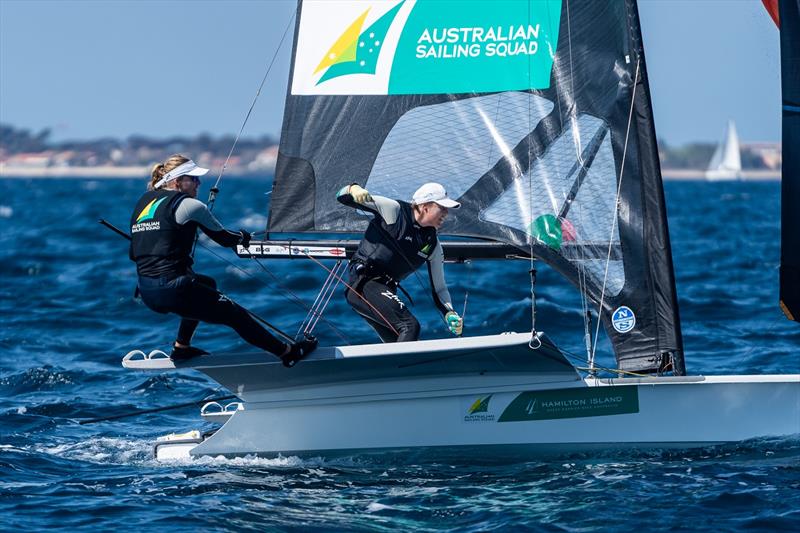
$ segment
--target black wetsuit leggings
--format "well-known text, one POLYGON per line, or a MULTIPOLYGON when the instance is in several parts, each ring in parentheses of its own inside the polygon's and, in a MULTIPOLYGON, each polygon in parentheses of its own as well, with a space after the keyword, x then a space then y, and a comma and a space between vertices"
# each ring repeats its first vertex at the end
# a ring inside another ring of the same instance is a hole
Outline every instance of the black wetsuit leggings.
POLYGON ((400 300, 396 293, 396 288, 379 280, 374 279, 365 281, 354 278, 350 284, 353 288, 360 289, 361 297, 350 289, 346 290, 345 295, 348 302, 358 314, 362 316, 367 322, 378 334, 383 342, 396 342, 415 341, 419 339, 420 331, 420 324, 412 314, 405 303, 400 300))
POLYGON ((139 276, 139 287, 142 299, 149 308, 160 313, 174 313, 182 317, 178 332, 177 342, 184 345, 189 345, 192 337, 200 321, 232 327, 247 343, 280 356, 284 351, 287 345, 277 339, 253 319, 245 309, 229 299, 217 290, 215 281, 212 277, 191 273, 175 278, 165 277, 155 278, 139 276))

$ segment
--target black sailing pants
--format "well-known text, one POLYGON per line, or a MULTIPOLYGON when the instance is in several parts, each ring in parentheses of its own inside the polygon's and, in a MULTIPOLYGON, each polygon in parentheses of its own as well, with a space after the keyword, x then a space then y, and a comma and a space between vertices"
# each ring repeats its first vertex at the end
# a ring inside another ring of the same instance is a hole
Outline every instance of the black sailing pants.
POLYGON ((405 303, 400 300, 396 293, 396 288, 381 281, 373 279, 364 281, 363 279, 353 278, 350 285, 360 292, 361 297, 352 290, 347 289, 345 295, 348 302, 358 314, 362 316, 367 322, 378 334, 383 342, 398 342, 415 341, 419 339, 420 331, 420 324, 412 314, 405 303))
POLYGON ((246 310, 228 298, 217 290, 215 281, 212 277, 191 273, 176 278, 164 277, 155 278, 139 276, 139 287, 142 299, 149 308, 160 313, 175 313, 182 318, 178 331, 177 342, 184 345, 189 345, 192 337, 200 321, 232 327, 246 342, 278 356, 284 352, 286 345, 277 339, 254 320, 246 310))

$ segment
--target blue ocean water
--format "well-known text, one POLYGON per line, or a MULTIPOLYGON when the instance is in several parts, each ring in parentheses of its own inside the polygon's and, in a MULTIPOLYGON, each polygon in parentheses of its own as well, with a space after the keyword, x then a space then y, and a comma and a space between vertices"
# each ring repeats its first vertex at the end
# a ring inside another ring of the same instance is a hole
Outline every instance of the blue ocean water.
MULTIPOLYGON (((83 426, 77 420, 187 402, 224 393, 204 377, 188 371, 161 375, 126 371, 119 362, 130 349, 166 349, 174 337, 178 320, 153 313, 132 299, 135 275, 125 241, 96 222, 103 217, 125 229, 130 209, 143 189, 143 180, 0 180, 0 315, 0 524, 6 529, 108 530, 126 527, 147 530, 327 530, 386 531, 403 529, 481 531, 519 529, 540 531, 645 528, 649 530, 797 530, 800 525, 800 441, 797 437, 763 440, 683 452, 660 451, 570 455, 548 460, 477 458, 443 460, 423 454, 390 457, 200 459, 163 464, 152 460, 151 442, 159 435, 200 426, 196 407, 83 426)), ((666 190, 688 370, 693 374, 800 373, 800 327, 783 319, 777 305, 779 249, 779 183, 667 183, 666 190)), ((236 259, 232 252, 212 247, 215 255, 200 247, 195 270, 214 276, 229 295, 286 330, 294 332, 306 313, 287 294, 312 302, 326 272, 307 261, 266 261, 271 276, 252 262, 236 259)), ((465 334, 472 335, 531 328, 528 263, 509 261, 446 266, 448 280, 457 309, 467 301, 465 334)), ((584 354, 579 296, 558 275, 541 265, 536 288, 537 326, 571 354, 584 354)), ((257 231, 265 227, 268 181, 225 178, 215 212, 227 226, 257 231)), ((373 333, 336 296, 327 311, 328 319, 356 342, 374 341, 373 333)), ((427 339, 447 335, 420 282, 407 282, 427 339)), ((230 330, 202 324, 194 342, 206 350, 247 350, 230 330)), ((341 343, 338 333, 324 323, 316 330, 324 344, 341 343)), ((606 350, 599 363, 614 365, 606 350)))

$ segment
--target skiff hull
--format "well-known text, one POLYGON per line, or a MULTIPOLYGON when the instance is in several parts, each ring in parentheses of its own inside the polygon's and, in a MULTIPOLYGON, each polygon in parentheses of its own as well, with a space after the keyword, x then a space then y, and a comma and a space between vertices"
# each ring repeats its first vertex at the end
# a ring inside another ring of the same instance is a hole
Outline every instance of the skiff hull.
MULTIPOLYGON (((530 334, 510 334, 497 336, 325 349, 291 370, 264 360, 263 354, 206 357, 189 366, 210 376, 244 400, 232 410, 204 412, 208 419, 224 421, 223 426, 208 437, 179 435, 156 443, 156 457, 274 455, 333 456, 354 453, 440 448, 460 453, 493 455, 501 451, 534 456, 602 449, 700 447, 764 437, 800 436, 800 375, 653 377, 609 379, 584 378, 545 337, 531 341, 530 334)), ((150 364, 125 364, 132 368, 174 367, 168 360, 150 364)))

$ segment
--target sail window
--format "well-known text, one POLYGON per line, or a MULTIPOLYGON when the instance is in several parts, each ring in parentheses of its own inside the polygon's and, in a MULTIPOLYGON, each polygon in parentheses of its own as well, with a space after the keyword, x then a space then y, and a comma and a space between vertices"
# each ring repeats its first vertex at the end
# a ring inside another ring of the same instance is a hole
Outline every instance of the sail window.
POLYGON ((521 92, 505 92, 414 108, 401 117, 383 143, 366 185, 369 190, 393 198, 409 198, 422 183, 433 181, 443 184, 452 198, 457 198, 465 192, 501 158, 507 155, 553 108, 553 103, 539 96, 521 92))
POLYGON ((611 253, 606 279, 606 260, 597 258, 609 256, 609 245, 617 248, 620 242, 618 226, 615 222, 617 178, 610 136, 603 120, 583 113, 549 146, 543 156, 534 162, 529 172, 523 174, 487 208, 480 213, 481 220, 507 226, 530 235, 557 250, 577 268, 585 270, 591 282, 600 288, 605 283, 607 294, 616 295, 621 291, 625 281, 624 265, 621 257, 611 253), (576 184, 581 167, 578 160, 593 138, 603 138, 599 148, 570 202, 569 198, 576 184), (566 222, 558 221, 560 214, 566 222))

